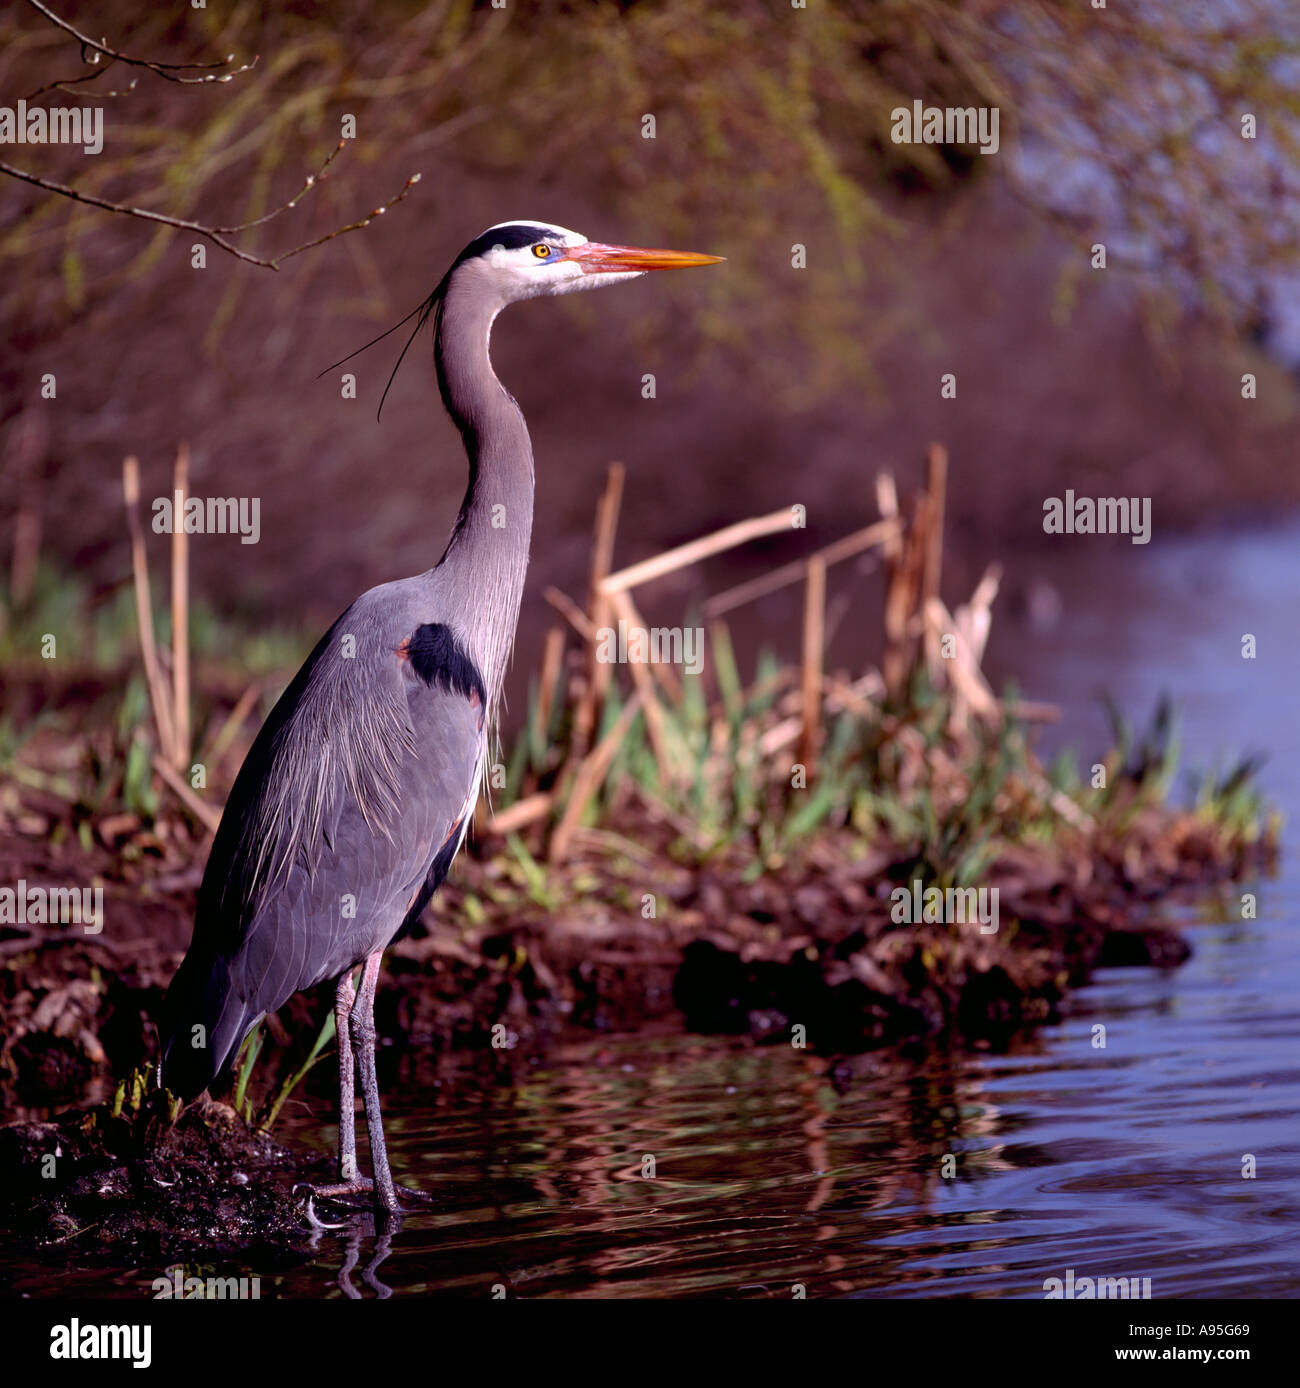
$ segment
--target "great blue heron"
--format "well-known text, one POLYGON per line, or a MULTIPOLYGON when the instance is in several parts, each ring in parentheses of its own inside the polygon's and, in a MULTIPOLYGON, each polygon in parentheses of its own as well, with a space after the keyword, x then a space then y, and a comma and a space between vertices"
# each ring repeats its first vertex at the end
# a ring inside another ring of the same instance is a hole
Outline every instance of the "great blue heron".
POLYGON ((532 448, 522 412, 494 374, 488 340, 496 315, 511 302, 613 284, 653 270, 712 264, 719 256, 598 244, 556 225, 519 220, 494 226, 470 242, 418 313, 415 332, 433 315, 436 371, 444 405, 462 433, 469 462, 469 487, 439 563, 420 575, 375 587, 356 600, 322 638, 267 718, 236 779, 214 840, 199 894, 192 943, 164 1001, 162 1081, 174 1094, 189 1099, 228 1073, 251 1027, 301 989, 335 978, 340 1100, 338 1184, 317 1188, 320 1195, 344 1196, 372 1190, 377 1208, 400 1209, 386 1155, 376 1076, 373 1000, 384 948, 412 927, 447 873, 473 817, 520 606, 530 544, 534 489, 532 448), (359 1067, 374 1178, 359 1175, 355 1144, 354 1056, 359 1067))

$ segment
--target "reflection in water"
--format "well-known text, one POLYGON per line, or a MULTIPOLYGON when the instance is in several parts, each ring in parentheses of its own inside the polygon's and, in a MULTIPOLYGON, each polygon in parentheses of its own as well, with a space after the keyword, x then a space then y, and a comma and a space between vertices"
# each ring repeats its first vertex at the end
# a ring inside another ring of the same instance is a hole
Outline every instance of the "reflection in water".
MULTIPOLYGON (((957 1182, 971 1182, 1008 1167, 995 1134, 999 1114, 973 1071, 962 1075, 946 1055, 914 1063, 895 1057, 864 1057, 848 1067, 784 1048, 755 1051, 705 1039, 646 1042, 628 1038, 575 1045, 553 1064, 522 1081, 486 1087, 470 1074, 448 1086, 434 1110, 408 1109, 393 1120, 393 1161, 405 1179, 437 1190, 440 1207, 405 1220, 384 1278, 406 1291, 506 1289, 507 1295, 661 1295, 676 1292, 771 1293, 790 1296, 796 1282, 813 1294, 876 1286, 895 1259, 871 1254, 872 1224, 882 1219, 893 1235, 923 1231, 938 1214, 943 1196, 942 1159, 951 1153, 957 1182)), ((356 1230, 341 1232, 355 1265, 356 1230)), ((305 1269, 292 1277, 293 1291, 307 1291, 305 1269)), ((328 1262, 329 1233, 320 1235, 321 1262, 328 1262)))
POLYGON ((362 1256, 363 1241, 368 1237, 374 1240, 370 1256, 360 1275, 363 1285, 374 1293, 377 1299, 386 1299, 392 1296, 394 1289, 377 1279, 376 1270, 391 1252, 392 1238, 400 1219, 384 1213, 374 1216, 359 1216, 352 1219, 347 1238, 347 1253, 336 1279, 337 1285, 348 1299, 362 1299, 362 1292, 356 1288, 351 1278, 362 1256))
MULTIPOLYGON (((1295 1014, 1264 1013, 1257 988, 1271 989, 1267 928, 1230 945, 1215 927, 1197 926, 1194 978, 1121 970, 1088 991, 1079 1015, 1024 1053, 969 1060, 863 1057, 848 1069, 780 1047, 753 1051, 706 1039, 609 1041, 577 1045, 523 1081, 486 1084, 469 1073, 446 1085, 436 1108, 410 1108, 394 1121, 394 1170, 439 1192, 435 1212, 409 1217, 394 1238, 383 1280, 403 1294, 544 1296, 793 1295, 893 1294, 1042 1296, 1044 1279, 1066 1275, 1151 1277, 1154 1295, 1286 1295, 1300 1289, 1293 1119, 1300 1097, 1300 1074, 1266 1062, 1300 1031, 1295 1014), (1259 1179, 1242 1180, 1242 1153, 1256 1156, 1259 1179), (1107 1049, 1094 1050, 1092 1025, 1107 1025, 1107 1049), (1224 990, 1224 952, 1234 959, 1233 988, 1224 990)), ((344 1247, 355 1264, 356 1232, 321 1236, 319 1262, 283 1279, 279 1294, 321 1295, 344 1247)))

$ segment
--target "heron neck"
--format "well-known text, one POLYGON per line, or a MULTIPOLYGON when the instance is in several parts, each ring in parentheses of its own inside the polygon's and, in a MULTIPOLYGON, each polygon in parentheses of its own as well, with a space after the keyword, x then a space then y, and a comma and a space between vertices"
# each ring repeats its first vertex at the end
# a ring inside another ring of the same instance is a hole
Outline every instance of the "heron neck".
POLYGON ((439 313, 434 354, 443 401, 463 436, 470 466, 468 486, 453 532, 438 566, 452 579, 441 591, 452 594, 458 609, 453 615, 458 631, 481 670, 489 696, 489 713, 495 714, 517 624, 529 554, 534 502, 534 478, 531 442, 522 411, 494 374, 489 355, 489 337, 498 304, 450 284, 439 313))

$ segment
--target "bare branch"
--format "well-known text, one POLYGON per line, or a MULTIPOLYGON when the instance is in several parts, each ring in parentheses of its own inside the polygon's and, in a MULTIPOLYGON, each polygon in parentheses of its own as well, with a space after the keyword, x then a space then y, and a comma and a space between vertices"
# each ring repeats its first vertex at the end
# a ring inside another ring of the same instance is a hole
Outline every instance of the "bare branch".
POLYGON ((97 42, 54 13, 40 0, 27 0, 28 4, 53 24, 79 41, 84 59, 87 50, 129 65, 148 69, 168 81, 185 84, 196 84, 231 81, 233 77, 251 69, 258 61, 257 56, 243 66, 228 73, 216 74, 211 70, 225 67, 235 59, 233 53, 222 60, 204 63, 162 63, 133 58, 109 47, 103 42, 97 42), (207 74, 199 77, 182 77, 175 74, 184 71, 201 71, 207 74))
MULTIPOLYGON (((73 86, 85 84, 95 81, 111 69, 116 60, 111 58, 93 73, 77 77, 53 81, 30 93, 23 99, 30 103, 50 91, 59 90, 72 95, 78 96, 82 94, 70 91, 73 86)), ((100 98, 120 96, 135 89, 138 79, 133 78, 127 88, 121 90, 103 91, 96 91, 93 95, 100 98)))
POLYGON ((306 176, 303 188, 288 202, 258 218, 242 224, 233 226, 219 226, 211 229, 216 233, 236 234, 266 223, 284 212, 293 208, 301 198, 316 185, 317 181, 324 177, 328 168, 345 147, 346 141, 341 139, 325 159, 315 174, 306 176))
POLYGON ((383 215, 395 205, 405 199, 414 185, 419 182, 422 176, 417 173, 412 175, 399 193, 385 203, 375 208, 363 218, 295 247, 275 258, 272 267, 278 269, 280 263, 307 250, 311 249, 345 233, 366 228, 375 218, 383 215))
MULTIPOLYGON (((0 162, 0 172, 52 193, 101 209, 193 232, 240 260, 260 267, 275 270, 286 260, 348 232, 365 228, 375 219, 403 200, 422 176, 417 173, 412 175, 397 195, 373 210, 363 218, 269 258, 254 256, 227 240, 226 236, 261 224, 295 206, 305 193, 317 183, 318 175, 308 176, 304 187, 288 202, 273 212, 241 227, 214 228, 189 220, 106 200, 0 162)), ((322 165, 322 171, 340 151, 337 147, 322 165)))

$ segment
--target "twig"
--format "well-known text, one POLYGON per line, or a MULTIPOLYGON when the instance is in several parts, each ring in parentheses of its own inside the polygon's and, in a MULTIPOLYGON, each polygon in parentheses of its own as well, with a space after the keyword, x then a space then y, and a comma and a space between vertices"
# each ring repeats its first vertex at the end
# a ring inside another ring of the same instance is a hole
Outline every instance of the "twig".
POLYGON ((921 599, 923 603, 930 598, 939 596, 942 565, 948 455, 946 449, 938 443, 932 443, 927 453, 927 492, 929 500, 928 513, 929 533, 921 589, 921 599))
POLYGON ((486 818, 482 826, 483 834, 503 837, 529 825, 544 817, 552 807, 553 795, 549 792, 537 792, 486 818))
MULTIPOLYGON (((1000 585, 1001 568, 996 562, 987 567, 966 607, 971 615, 970 638, 973 655, 977 664, 982 663, 992 624, 991 609, 1000 585)), ((958 617, 964 615, 959 609, 958 617)))
MULTIPOLYGON (((628 665, 637 691, 641 697, 652 747, 658 766, 661 784, 670 785, 675 777, 662 710, 656 697, 653 679, 644 662, 628 660, 628 665)), ((615 613, 631 627, 636 624, 626 593, 620 592, 614 595, 613 602, 615 613)))
POLYGON ((923 615, 928 631, 937 649, 942 635, 951 633, 956 639, 956 650, 953 658, 937 662, 953 693, 950 727, 954 733, 965 731, 968 710, 994 723, 1001 722, 1002 710, 980 670, 979 659, 983 646, 977 630, 980 610, 972 604, 961 607, 955 617, 938 598, 931 598, 924 604, 923 615))
POLYGON ((792 525, 792 511, 787 507, 772 513, 732 524, 712 534, 682 545, 610 575, 600 585, 601 592, 608 595, 635 588, 645 582, 692 565, 702 559, 738 546, 751 540, 790 529, 792 525))
MULTIPOLYGON (((422 176, 418 173, 411 176, 400 192, 386 203, 374 209, 367 217, 339 228, 270 258, 256 257, 234 245, 215 229, 190 220, 114 202, 81 192, 53 180, 42 178, 0 161, 0 172, 45 190, 94 207, 189 231, 201 236, 241 261, 277 272, 283 262, 340 235, 367 227, 378 216, 382 215, 404 199, 422 176)), ((302 191, 276 212, 282 212, 293 206, 302 195, 302 191)))
POLYGON ((165 63, 133 58, 92 39, 54 13, 40 0, 26 0, 29 5, 54 25, 78 40, 81 45, 83 56, 88 49, 111 59, 131 66, 144 68, 169 81, 185 84, 196 84, 231 81, 233 77, 251 69, 259 61, 256 56, 243 66, 228 73, 216 74, 212 70, 225 67, 235 59, 233 53, 222 60, 202 63, 165 63), (174 75, 184 71, 200 71, 209 75, 188 78, 174 75))
POLYGON ((251 711, 262 691, 264 680, 259 678, 250 683, 241 695, 217 732, 205 749, 202 759, 205 764, 211 766, 219 765, 221 758, 251 711))
POLYGON ((174 756, 175 740, 167 690, 159 664, 155 639, 144 537, 138 512, 139 494, 139 475, 138 460, 133 456, 125 459, 123 465, 123 487, 130 543, 138 625, 142 655, 160 747, 169 760, 174 756))
MULTIPOLYGON (((48 92, 56 90, 66 91, 69 95, 79 96, 80 94, 68 90, 72 87, 96 81, 111 69, 115 60, 111 58, 94 72, 73 78, 60 79, 50 82, 28 94, 24 99, 29 105, 48 92)), ((125 90, 96 91, 93 95, 99 98, 113 97, 122 95, 133 90, 139 80, 134 78, 125 90)))
MULTIPOLYGON (((663 661, 648 661, 649 669, 669 699, 674 703, 680 703, 682 696, 681 684, 670 664, 663 661)), ((616 599, 620 614, 627 624, 629 632, 635 628, 649 633, 649 627, 633 601, 629 591, 618 594, 616 599)), ((601 666, 606 672, 611 667, 606 663, 601 666)))
POLYGON ((703 612, 706 618, 718 617, 739 606, 806 578, 809 559, 818 557, 828 568, 877 544, 882 544, 898 533, 899 523, 895 517, 877 522, 827 545, 808 558, 797 560, 719 593, 705 602, 703 612))
MULTIPOLYGON (((608 621, 609 603, 600 586, 610 572, 623 491, 625 470, 621 462, 616 461, 609 464, 605 489, 597 506, 589 580, 588 607, 592 629, 597 633, 608 621)), ((595 645, 592 641, 587 652, 588 676, 586 686, 575 713, 572 746, 577 757, 584 755, 591 738, 609 682, 610 667, 598 660, 595 645)))
POLYGON ((185 502, 188 489, 188 445, 183 442, 179 445, 174 464, 173 483, 173 517, 171 559, 172 669, 173 684, 174 758, 178 770, 183 773, 188 769, 191 744, 189 639, 188 536, 184 518, 185 502))
POLYGON ((821 559, 814 557, 809 560, 805 594, 803 627, 802 692, 802 734, 800 758, 810 781, 814 773, 822 705, 822 676, 826 567, 821 559))
MULTIPOLYGON (((897 541, 888 541, 885 548, 886 570, 883 622, 884 639, 882 670, 890 697, 897 699, 903 696, 916 659, 914 620, 917 614, 924 559, 928 546, 929 503, 925 495, 916 498, 911 523, 902 530, 897 541)), ((887 487, 881 488, 881 479, 877 478, 878 494, 882 507, 896 506, 897 500, 892 491, 892 480, 886 477, 887 487)))
MULTIPOLYGON (((325 175, 330 166, 346 146, 347 141, 340 139, 321 164, 314 174, 310 174, 305 177, 303 187, 287 202, 262 216, 241 224, 230 226, 218 226, 210 229, 216 232, 227 234, 238 234, 264 224, 285 212, 294 208, 298 203, 325 175)), ((415 182, 420 178, 416 174, 415 182)))
POLYGON ((597 630, 588 617, 576 603, 564 593, 553 586, 549 585, 543 590, 543 597, 550 605, 560 612, 585 642, 594 643, 597 637, 597 630))
MULTIPOLYGON (((896 485, 892 474, 885 472, 876 475, 875 484, 877 505, 883 519, 898 519, 900 515, 896 485)), ((887 549, 896 549, 902 536, 897 534, 887 549)))
POLYGON ((603 780, 640 707, 640 691, 634 691, 613 725, 578 769, 564 813, 552 836, 547 856, 551 862, 560 862, 566 857, 570 842, 588 802, 603 780))
POLYGON ((536 745, 545 747, 550 725, 553 701, 564 655, 565 641, 565 629, 559 625, 553 625, 548 631, 544 644, 535 712, 534 736, 536 745))
POLYGON ((202 822, 209 832, 215 834, 221 818, 220 813, 201 800, 161 755, 155 753, 152 760, 155 769, 162 780, 177 796, 187 808, 202 822))

